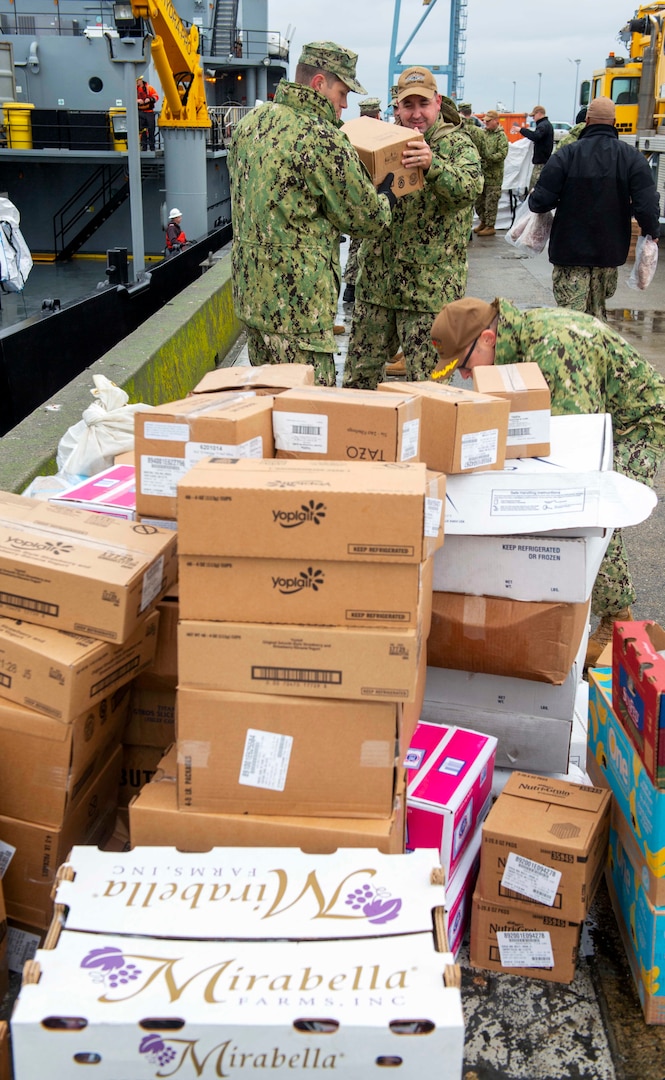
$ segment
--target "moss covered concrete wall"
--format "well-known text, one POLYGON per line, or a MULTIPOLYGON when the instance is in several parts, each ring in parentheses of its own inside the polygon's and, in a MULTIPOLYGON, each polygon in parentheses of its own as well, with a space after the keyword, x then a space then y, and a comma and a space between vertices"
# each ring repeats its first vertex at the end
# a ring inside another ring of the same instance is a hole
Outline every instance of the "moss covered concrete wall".
POLYGON ((228 254, 134 332, 122 341, 0 440, 0 489, 20 493, 35 477, 57 473, 56 457, 59 441, 69 427, 81 420, 82 412, 93 402, 94 374, 102 374, 127 391, 130 403, 141 402, 153 405, 182 398, 203 376, 220 362, 240 335, 242 326, 234 315, 231 294, 231 266, 228 254))

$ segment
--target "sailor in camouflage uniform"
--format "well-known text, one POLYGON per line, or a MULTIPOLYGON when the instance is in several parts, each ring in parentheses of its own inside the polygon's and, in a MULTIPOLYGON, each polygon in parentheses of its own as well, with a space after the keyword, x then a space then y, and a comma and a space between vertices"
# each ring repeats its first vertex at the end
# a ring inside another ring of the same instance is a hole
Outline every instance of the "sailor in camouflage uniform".
POLYGON ((473 230, 480 237, 495 235, 495 225, 499 201, 501 196, 505 159, 508 153, 509 145, 507 137, 500 124, 499 115, 495 110, 490 110, 485 113, 485 129, 482 133, 480 152, 484 181, 483 190, 476 201, 475 209, 481 223, 473 230))
POLYGON ((344 233, 363 238, 379 237, 388 230, 395 196, 389 191, 392 173, 376 191, 349 140, 339 130, 348 92, 366 93, 355 77, 357 54, 332 42, 315 42, 303 47, 294 82, 280 81, 273 100, 254 109, 238 123, 228 154, 234 231, 232 255, 234 308, 237 316, 246 324, 250 363, 313 363, 318 384, 335 385, 333 325, 340 285, 339 236, 344 233))
POLYGON ((459 104, 458 109, 462 124, 464 129, 474 144, 480 154, 483 141, 483 129, 481 125, 475 122, 472 116, 472 108, 471 103, 464 102, 459 104))
MULTIPOLYGON (((351 238, 349 244, 349 249, 343 277, 345 288, 342 299, 346 303, 353 303, 355 299, 355 283, 358 272, 358 254, 361 243, 360 238, 351 238)), ((373 97, 367 97, 359 102, 359 110, 360 116, 367 116, 373 119, 381 120, 381 102, 379 98, 373 97)))
MULTIPOLYGON (((457 369, 465 380, 479 365, 537 362, 550 388, 553 414, 608 412, 612 416, 614 439, 614 469, 653 488, 655 475, 665 454, 665 380, 626 340, 596 317, 563 308, 541 308, 522 311, 503 298, 490 303, 470 297, 444 307, 434 322, 431 335, 440 356, 439 368, 445 377, 457 369)), ((636 598, 620 529, 615 531, 597 577, 592 596, 592 610, 601 620, 589 643, 587 663, 593 664, 610 638, 615 619, 631 619, 630 605, 636 598)))
POLYGON ((440 114, 442 99, 430 70, 413 66, 400 75, 395 109, 403 126, 414 129, 414 140, 409 140, 401 161, 406 168, 421 167, 424 172, 424 188, 400 198, 394 208, 390 235, 364 242, 360 251, 355 307, 344 374, 344 386, 373 390, 382 378, 386 360, 403 350, 407 377, 412 380, 427 379, 438 358, 431 342, 431 322, 441 303, 464 296, 467 274, 467 250, 473 203, 483 184, 479 155, 462 128, 455 109, 456 124, 445 120, 440 114))

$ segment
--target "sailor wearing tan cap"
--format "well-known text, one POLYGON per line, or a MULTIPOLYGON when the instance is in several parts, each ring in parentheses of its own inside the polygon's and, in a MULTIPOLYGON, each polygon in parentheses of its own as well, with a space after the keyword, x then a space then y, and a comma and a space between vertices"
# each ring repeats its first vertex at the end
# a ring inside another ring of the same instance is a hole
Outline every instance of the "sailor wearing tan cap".
POLYGON ((502 186, 505 160, 509 147, 508 139, 500 123, 499 112, 490 109, 484 115, 485 127, 480 145, 480 151, 484 182, 483 190, 476 201, 475 210, 481 222, 473 231, 480 237, 495 236, 495 224, 502 186))

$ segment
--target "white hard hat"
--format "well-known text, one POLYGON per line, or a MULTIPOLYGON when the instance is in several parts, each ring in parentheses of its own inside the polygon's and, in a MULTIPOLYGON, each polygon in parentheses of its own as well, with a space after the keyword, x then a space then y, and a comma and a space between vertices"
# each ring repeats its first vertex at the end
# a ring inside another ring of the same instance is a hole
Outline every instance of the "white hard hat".
POLYGON ((177 208, 173 208, 169 214, 169 220, 182 216, 182 212, 177 208))

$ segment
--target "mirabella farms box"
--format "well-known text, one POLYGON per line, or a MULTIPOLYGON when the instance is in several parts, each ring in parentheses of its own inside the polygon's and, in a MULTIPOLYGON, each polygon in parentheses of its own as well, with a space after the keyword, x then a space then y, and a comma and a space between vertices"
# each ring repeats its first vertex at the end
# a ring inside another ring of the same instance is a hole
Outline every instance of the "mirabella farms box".
POLYGON ((431 1074, 432 1060, 447 1080, 461 1078, 464 1033, 458 970, 448 949, 444 928, 445 888, 438 881, 437 852, 423 851, 407 856, 343 849, 329 856, 310 856, 297 849, 219 848, 192 855, 167 847, 108 853, 75 847, 61 873, 56 899, 58 913, 46 948, 39 950, 26 972, 11 1024, 16 1076, 36 1075, 45 1061, 59 1080, 79 1075, 81 1063, 94 1064, 97 1080, 136 1080, 176 1073, 185 1080, 205 1075, 229 1076, 261 1071, 328 1071, 355 1080, 381 1066, 400 1066, 400 1076, 412 1080, 431 1074))

